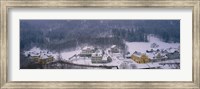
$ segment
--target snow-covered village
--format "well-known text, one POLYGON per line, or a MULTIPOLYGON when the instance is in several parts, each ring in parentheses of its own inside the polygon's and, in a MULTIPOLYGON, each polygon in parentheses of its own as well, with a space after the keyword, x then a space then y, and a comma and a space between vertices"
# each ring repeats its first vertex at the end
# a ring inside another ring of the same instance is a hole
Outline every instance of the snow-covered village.
MULTIPOLYGON (((58 43, 63 43, 65 39, 62 39, 58 41, 54 39, 55 42, 60 45, 59 47, 52 50, 49 48, 53 48, 53 45, 48 48, 44 47, 40 45, 30 44, 34 46, 32 46, 28 48, 21 51, 20 50, 21 59, 22 57, 24 62, 23 64, 27 66, 25 67, 20 67, 23 69, 29 68, 30 69, 180 69, 180 43, 178 42, 173 42, 173 40, 169 40, 169 42, 167 42, 162 39, 158 36, 152 33, 150 34, 151 33, 143 35, 146 39, 143 41, 131 41, 128 39, 124 38, 120 38, 119 42, 114 42, 113 40, 109 41, 110 43, 106 44, 108 42, 106 41, 102 40, 101 42, 105 42, 106 46, 103 43, 103 46, 96 42, 95 45, 94 45, 93 41, 84 43, 81 41, 76 41, 80 39, 76 39, 74 43, 75 47, 71 46, 69 47, 73 49, 65 50, 65 46, 66 45, 61 45, 58 43), (29 63, 31 65, 26 65, 29 63), (98 44, 97 46, 96 43, 98 44)), ((113 35, 114 33, 105 31, 107 32, 105 33, 107 34, 99 33, 100 35, 94 37, 102 37, 113 38, 117 35, 113 35)), ((46 37, 45 40, 51 44, 50 40, 52 39, 50 37, 46 37)), ((51 29, 47 31, 51 32, 53 30, 51 29)), ((69 46, 67 42, 66 46, 69 46)), ((126 35, 124 36, 128 36, 130 35, 126 35)), ((168 39, 172 39, 174 38, 170 38, 168 39)), ((81 36, 84 37, 86 36, 81 36)), ((71 41, 66 41, 69 42, 71 41)))

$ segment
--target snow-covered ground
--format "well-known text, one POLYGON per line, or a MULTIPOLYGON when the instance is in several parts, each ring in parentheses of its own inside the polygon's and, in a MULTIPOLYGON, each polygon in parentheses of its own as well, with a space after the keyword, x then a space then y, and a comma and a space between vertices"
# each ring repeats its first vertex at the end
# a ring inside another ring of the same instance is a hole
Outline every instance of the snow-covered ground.
POLYGON ((61 57, 65 60, 70 60, 68 59, 76 54, 78 54, 82 51, 80 50, 73 50, 75 51, 65 52, 61 52, 61 57))
POLYGON ((147 50, 156 49, 160 49, 175 48, 179 48, 180 47, 180 43, 169 43, 163 42, 159 39, 153 36, 148 36, 148 41, 150 42, 126 42, 127 47, 128 45, 128 50, 130 53, 134 53, 136 51, 143 53, 147 52, 145 51, 147 50), (152 44, 155 43, 160 46, 156 47, 158 48, 151 48, 151 44, 152 44))
POLYGON ((168 69, 172 68, 174 62, 175 63, 180 63, 180 59, 172 59, 174 60, 169 60, 157 62, 152 62, 144 64, 139 64, 131 60, 129 60, 130 64, 132 64, 136 65, 137 69, 150 68, 160 67, 161 68, 168 69), (168 65, 167 63, 170 63, 168 64, 172 63, 172 65, 168 65), (162 64, 163 64, 163 65, 162 66, 162 64), (165 64, 165 65, 164 66, 164 64, 165 64))
MULTIPOLYGON (((61 52, 60 54, 61 58, 66 61, 77 64, 88 65, 96 65, 117 66, 121 69, 121 68, 130 69, 134 68, 139 69, 148 68, 152 68, 157 67, 167 69, 174 68, 177 66, 169 65, 161 65, 161 63, 165 64, 166 63, 180 63, 180 59, 166 60, 168 61, 154 62, 152 64, 152 62, 144 64, 139 64, 134 61, 131 59, 124 58, 122 54, 120 53, 112 53, 107 51, 111 49, 109 48, 105 50, 105 54, 103 58, 106 59, 109 55, 112 59, 112 61, 108 63, 92 63, 91 58, 92 57, 81 57, 77 55, 81 53, 81 49, 73 50, 75 51, 61 52)), ((167 43, 160 41, 158 38, 151 36, 148 37, 149 42, 126 42, 127 47, 128 45, 128 50, 130 53, 131 54, 135 52, 136 51, 143 53, 146 53, 146 50, 157 49, 177 48, 181 47, 179 43, 167 43), (152 44, 155 43, 160 46, 153 48, 151 47, 151 43, 152 44)), ((31 50, 27 51, 24 52, 25 56, 31 55, 32 56, 41 56, 42 58, 46 58, 49 56, 53 56, 57 61, 59 54, 60 53, 51 52, 47 50, 43 50, 39 48, 35 47, 34 46, 31 50)))
MULTIPOLYGON (((52 52, 47 50, 41 49, 37 47, 34 47, 28 51, 25 51, 24 54, 26 56, 30 55, 31 56, 40 56, 42 58, 47 58, 49 56, 53 56, 56 60, 58 58, 59 54, 58 52, 52 52)), ((66 60, 70 60, 68 59, 76 54, 78 54, 82 51, 80 50, 74 50, 76 51, 65 52, 61 52, 60 54, 62 59, 66 60)))
POLYGON ((76 58, 71 59, 73 60, 68 60, 69 62, 77 64, 86 65, 92 65, 91 58, 85 57, 80 57, 76 58))

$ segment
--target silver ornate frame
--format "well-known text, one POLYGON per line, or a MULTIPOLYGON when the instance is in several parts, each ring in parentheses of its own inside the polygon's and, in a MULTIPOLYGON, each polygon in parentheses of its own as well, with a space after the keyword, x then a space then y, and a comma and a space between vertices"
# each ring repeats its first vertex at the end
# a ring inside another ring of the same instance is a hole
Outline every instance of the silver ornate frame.
POLYGON ((124 89, 129 88, 142 88, 140 89, 149 88, 147 89, 160 88, 164 89, 166 88, 173 89, 171 88, 188 89, 200 89, 200 54, 200 27, 199 29, 200 23, 200 1, 198 0, 0 0, 0 87, 1 89, 18 88, 22 88, 26 89, 31 88, 37 88, 35 89, 42 88, 56 88, 54 89, 63 88, 68 88, 73 89, 77 88, 79 89, 92 88, 90 89, 97 88, 109 88, 107 89, 116 88, 120 88, 124 89), (78 7, 85 8, 89 7, 100 8, 112 8, 116 7, 125 8, 136 8, 141 7, 150 8, 154 7, 155 8, 191 8, 194 10, 192 11, 193 17, 193 29, 192 31, 193 35, 192 48, 193 54, 192 52, 193 69, 192 73, 193 77, 191 82, 181 81, 175 81, 171 82, 167 81, 166 82, 162 81, 152 82, 154 81, 133 81, 125 81, 127 82, 121 81, 87 81, 81 82, 83 81, 74 82, 76 81, 64 82, 54 81, 52 82, 48 81, 44 82, 40 81, 34 82, 28 81, 24 82, 8 81, 8 61, 9 52, 8 47, 9 49, 8 32, 8 10, 11 8, 53 8, 51 7, 57 8, 66 8, 73 7, 71 8, 78 7))

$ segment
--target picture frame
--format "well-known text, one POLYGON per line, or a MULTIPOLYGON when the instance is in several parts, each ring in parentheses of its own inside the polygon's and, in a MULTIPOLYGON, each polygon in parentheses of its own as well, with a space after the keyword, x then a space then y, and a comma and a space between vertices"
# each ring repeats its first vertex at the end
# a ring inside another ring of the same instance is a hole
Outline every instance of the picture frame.
POLYGON ((18 88, 22 88, 26 89, 31 88, 37 88, 35 89, 42 88, 68 88, 75 89, 79 88, 83 89, 94 88, 104 88, 102 89, 109 88, 107 89, 114 88, 119 88, 123 89, 127 88, 142 88, 140 89, 149 88, 153 89, 156 88, 164 88, 168 89, 177 88, 183 89, 181 88, 194 89, 199 89, 200 87, 200 73, 199 75, 200 69, 200 55, 199 57, 200 51, 200 34, 199 36, 200 31, 199 27, 200 17, 199 19, 200 13, 200 1, 198 0, 141 0, 131 0, 133 1, 127 0, 96 0, 98 1, 92 0, 74 0, 76 1, 68 0, 34 0, 30 1, 26 0, 1 0, 0 3, 1 6, 0 13, 1 20, 0 25, 1 26, 0 33, 0 81, 1 79, 0 85, 1 89, 18 88), (65 82, 57 81, 8 81, 9 69, 8 71, 9 53, 8 24, 8 14, 9 16, 8 10, 11 8, 78 8, 76 7, 85 8, 91 7, 96 8, 113 8, 117 7, 122 8, 137 8, 141 7, 146 8, 153 8, 151 7, 158 8, 192 8, 192 35, 193 33, 192 42, 192 81, 188 82, 189 81, 63 81, 65 82))

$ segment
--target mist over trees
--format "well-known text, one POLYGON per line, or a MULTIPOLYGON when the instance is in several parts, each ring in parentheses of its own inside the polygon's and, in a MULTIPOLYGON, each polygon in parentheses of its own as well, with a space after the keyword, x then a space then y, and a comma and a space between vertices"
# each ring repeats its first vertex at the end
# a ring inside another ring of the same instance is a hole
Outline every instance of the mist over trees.
POLYGON ((55 51, 69 50, 73 50, 78 47, 81 47, 87 45, 91 45, 97 47, 105 48, 110 46, 114 44, 122 48, 120 49, 125 49, 125 41, 132 42, 146 42, 148 41, 147 36, 151 34, 155 35, 156 36, 165 42, 180 42, 180 21, 178 20, 20 20, 20 49, 23 50, 27 50, 35 46, 37 46, 41 48, 47 49, 55 51))

